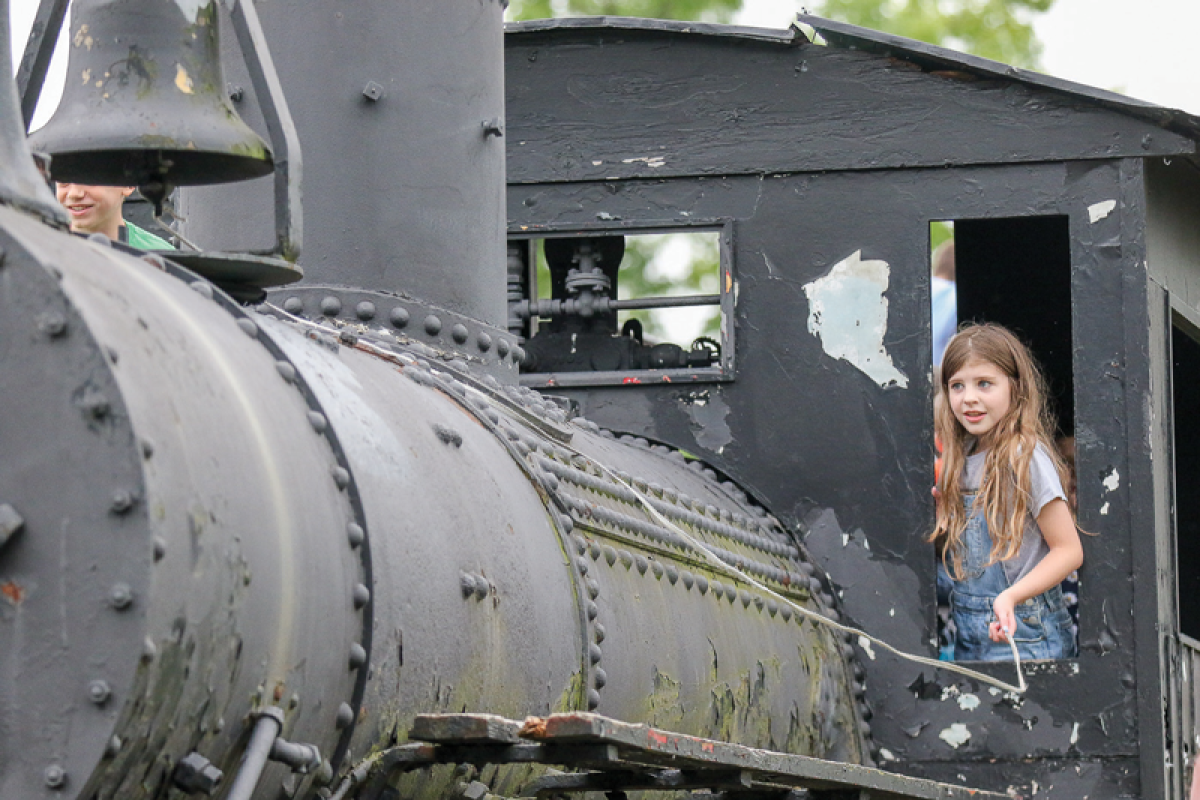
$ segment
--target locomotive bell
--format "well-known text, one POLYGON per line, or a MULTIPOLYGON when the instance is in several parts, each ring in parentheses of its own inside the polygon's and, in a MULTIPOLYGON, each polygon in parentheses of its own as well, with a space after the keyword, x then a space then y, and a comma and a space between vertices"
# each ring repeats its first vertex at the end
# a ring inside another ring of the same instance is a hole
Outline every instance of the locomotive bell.
POLYGON ((266 143, 240 119, 225 96, 219 57, 217 0, 76 0, 68 33, 70 49, 66 81, 61 102, 52 119, 30 137, 33 148, 52 154, 52 176, 59 181, 102 185, 139 186, 148 197, 165 195, 172 186, 230 182, 269 174, 273 169, 272 155, 266 143))

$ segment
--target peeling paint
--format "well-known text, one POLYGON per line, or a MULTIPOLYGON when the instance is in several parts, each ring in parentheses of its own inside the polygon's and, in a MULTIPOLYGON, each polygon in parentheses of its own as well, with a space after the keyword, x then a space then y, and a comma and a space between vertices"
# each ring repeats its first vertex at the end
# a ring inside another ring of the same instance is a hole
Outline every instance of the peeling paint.
POLYGON ((939 733, 939 738, 955 749, 965 744, 970 740, 971 736, 970 732, 964 724, 960 723, 954 723, 939 733))
POLYGON ((1106 501, 1099 511, 1100 515, 1108 515, 1110 508, 1110 503, 1106 501))
POLYGON ((859 636, 858 641, 859 646, 867 655, 871 660, 875 660, 876 658, 872 648, 872 644, 870 640, 863 636, 859 636))
POLYGON ((189 95, 193 94, 193 83, 185 68, 180 64, 176 64, 177 71, 174 82, 176 87, 183 93, 189 95))
POLYGON ((1077 721, 1073 726, 1071 735, 1069 739, 1069 744, 1073 745, 1077 744, 1079 737, 1079 724, 1077 721))
POLYGON ((885 761, 896 761, 897 759, 895 755, 889 750, 885 748, 881 748, 879 752, 880 752, 880 757, 885 761))
POLYGON ((978 707, 981 701, 976 695, 969 693, 964 693, 958 697, 958 705, 964 710, 971 711, 978 707))
POLYGON ((642 157, 626 159, 622 159, 622 163, 628 164, 637 163, 644 163, 647 167, 654 168, 665 166, 664 156, 653 156, 651 157, 642 157))
POLYGON ((835 358, 847 361, 884 388, 893 385, 903 388, 908 386, 907 376, 895 367, 884 347, 884 338, 887 330, 888 302, 884 294, 888 288, 890 272, 888 262, 881 260, 862 260, 861 249, 837 264, 824 276, 804 286, 804 291, 809 300, 808 332, 819 338, 826 353, 835 358))
POLYGON ((1111 199, 1093 204, 1088 207, 1089 221, 1093 224, 1107 217, 1116 208, 1116 199, 1111 199))
POLYGON ((1107 492, 1112 492, 1117 490, 1120 485, 1120 478, 1118 470, 1114 467, 1106 478, 1103 479, 1102 484, 1107 492))

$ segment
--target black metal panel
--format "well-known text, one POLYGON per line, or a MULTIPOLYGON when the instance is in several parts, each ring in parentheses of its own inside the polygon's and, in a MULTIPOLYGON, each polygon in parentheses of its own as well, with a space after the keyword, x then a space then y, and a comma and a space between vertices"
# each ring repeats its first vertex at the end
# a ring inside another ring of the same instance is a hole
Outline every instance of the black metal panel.
POLYGON ((1157 125, 1103 108, 1092 98, 965 72, 927 71, 908 61, 838 48, 659 28, 582 29, 565 27, 548 30, 513 31, 506 34, 509 182, 577 181, 691 175, 711 175, 1026 162, 1195 152, 1194 142, 1157 125))
MULTIPOLYGON (((661 213, 675 194, 681 213, 702 205, 707 214, 735 218, 735 266, 738 278, 738 369, 733 383, 704 388, 656 387, 556 390, 578 402, 584 414, 600 423, 696 452, 755 492, 762 502, 808 532, 806 543, 829 570, 853 619, 902 648, 928 654, 932 630, 933 552, 921 539, 932 525, 932 466, 928 274, 929 220, 1065 215, 1069 222, 1078 452, 1082 526, 1103 535, 1086 539, 1085 586, 1081 614, 1083 654, 1077 662, 1034 675, 1029 696, 1015 703, 977 683, 941 678, 882 653, 865 659, 879 742, 900 769, 918 771, 941 760, 996 759, 996 766, 978 763, 965 772, 971 783, 1004 789, 1010 759, 1078 754, 1120 759, 1140 750, 1138 699, 1127 691, 1135 676, 1131 644, 1136 630, 1153 631, 1153 615, 1135 621, 1122 611, 1134 603, 1129 576, 1137 526, 1123 520, 1128 512, 1129 422, 1113 408, 1141 408, 1139 397, 1127 394, 1120 371, 1137 319, 1114 326, 1112 309, 1126 307, 1125 291, 1137 292, 1138 248, 1114 246, 1117 241, 1135 242, 1140 203, 1125 186, 1116 165, 1080 163, 944 170, 610 183, 601 195, 589 184, 510 186, 512 224, 578 225, 602 211, 627 223, 661 213), (805 288, 855 252, 890 265, 883 347, 908 386, 880 385, 857 365, 829 354, 809 328, 810 301, 805 288), (967 725, 972 738, 959 748, 938 737, 956 723, 967 725), (1091 213, 1112 200, 1111 214, 1091 213), (521 201, 532 195, 539 200, 531 209, 521 201)), ((997 677, 1012 678, 1011 666, 988 668, 997 677)))

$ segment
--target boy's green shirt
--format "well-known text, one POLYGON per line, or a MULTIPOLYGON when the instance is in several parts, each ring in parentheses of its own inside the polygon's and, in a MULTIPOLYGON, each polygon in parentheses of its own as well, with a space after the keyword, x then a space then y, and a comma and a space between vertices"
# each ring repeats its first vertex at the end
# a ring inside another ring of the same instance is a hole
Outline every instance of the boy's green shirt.
POLYGON ((137 226, 130 222, 126 222, 122 227, 124 235, 122 239, 132 247, 145 250, 168 250, 176 248, 164 239, 137 226))

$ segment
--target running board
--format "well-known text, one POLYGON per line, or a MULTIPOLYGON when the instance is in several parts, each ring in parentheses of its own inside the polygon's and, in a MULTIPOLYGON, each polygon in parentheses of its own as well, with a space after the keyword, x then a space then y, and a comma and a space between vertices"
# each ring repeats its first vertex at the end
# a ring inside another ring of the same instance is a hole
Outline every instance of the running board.
POLYGON ((570 713, 528 718, 523 722, 486 714, 429 714, 416 716, 409 738, 418 742, 390 749, 388 760, 393 768, 408 769, 436 763, 470 763, 477 764, 534 763, 561 766, 580 771, 548 774, 531 782, 520 792, 522 797, 543 797, 579 792, 674 791, 700 790, 732 800, 749 800, 753 798, 837 800, 1009 800, 1007 795, 896 774, 873 768, 765 750, 659 730, 642 724, 629 724, 591 713, 570 713))

